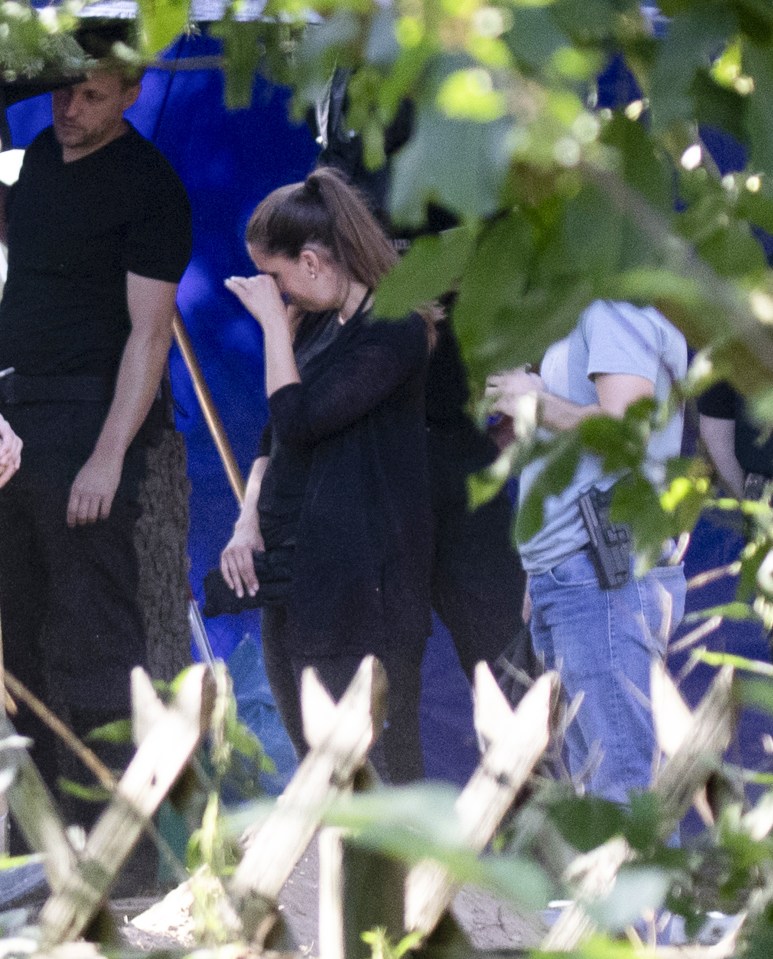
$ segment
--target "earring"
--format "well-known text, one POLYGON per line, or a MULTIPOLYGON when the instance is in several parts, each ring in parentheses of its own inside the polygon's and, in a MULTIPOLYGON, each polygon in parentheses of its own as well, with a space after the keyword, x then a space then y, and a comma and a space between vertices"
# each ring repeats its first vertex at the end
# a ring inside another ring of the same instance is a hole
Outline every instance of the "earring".
POLYGON ((310 275, 311 275, 312 280, 316 280, 317 276, 317 274, 315 271, 311 271, 310 275))

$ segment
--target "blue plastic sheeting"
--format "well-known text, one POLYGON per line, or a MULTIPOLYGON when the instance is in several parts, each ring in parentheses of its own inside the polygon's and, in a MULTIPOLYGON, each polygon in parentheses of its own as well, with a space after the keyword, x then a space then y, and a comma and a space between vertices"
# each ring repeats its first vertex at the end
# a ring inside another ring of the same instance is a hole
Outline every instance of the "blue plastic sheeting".
POLYGON ((250 633, 246 633, 228 659, 228 667, 232 677, 234 693, 240 718, 259 738, 265 752, 273 761, 275 772, 262 776, 262 784, 268 794, 280 794, 296 767, 295 754, 291 743, 278 719, 264 667, 260 641, 250 633))
MULTIPOLYGON (((217 71, 148 71, 141 98, 128 116, 169 157, 189 191, 194 213, 194 255, 180 288, 179 301, 183 317, 243 472, 247 474, 266 415, 261 332, 222 284, 226 277, 253 271, 242 241, 245 224, 256 203, 276 186, 302 178, 313 165, 316 149, 307 128, 287 121, 288 92, 258 79, 251 108, 229 114, 223 107, 223 79, 217 71)), ((192 485, 190 547, 192 589, 200 599, 204 573, 216 564, 236 516, 236 506, 181 358, 175 349, 170 365, 178 407, 178 426, 186 437, 192 485)), ((429 642, 423 669, 422 731, 428 775, 463 784, 476 759, 469 691, 446 632, 437 626, 429 642)), ((242 713, 263 739, 278 768, 277 787, 294 767, 289 745, 276 719, 258 649, 252 638, 239 645, 246 633, 259 638, 257 615, 210 620, 207 625, 215 652, 230 662, 242 713)), ((737 548, 737 538, 705 522, 697 529, 687 560, 690 575, 724 560, 737 548)), ((16 146, 24 147, 51 120, 48 96, 14 106, 8 113, 16 146)), ((756 627, 728 623, 710 639, 711 647, 768 659, 767 640, 756 627)), ((743 758, 759 767, 770 763, 762 747, 762 734, 772 732, 770 717, 750 712, 744 714, 741 736, 743 758)), ((636 95, 635 87, 613 67, 605 74, 602 100, 619 102, 636 95)), ((196 56, 220 52, 217 43, 205 35, 182 40, 174 52, 179 56, 196 56)), ((690 595, 690 609, 720 602, 731 587, 720 583, 690 595)), ((694 702, 704 690, 712 672, 705 668, 690 673, 684 687, 694 702)), ((743 162, 731 145, 717 136, 711 145, 722 167, 743 162)))

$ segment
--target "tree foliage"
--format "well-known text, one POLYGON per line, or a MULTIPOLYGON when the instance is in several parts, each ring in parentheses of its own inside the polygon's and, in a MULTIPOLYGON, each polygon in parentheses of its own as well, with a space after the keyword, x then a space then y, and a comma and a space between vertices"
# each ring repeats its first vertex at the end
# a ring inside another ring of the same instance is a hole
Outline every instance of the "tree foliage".
MULTIPOLYGON (((297 118, 323 95, 334 67, 352 68, 347 124, 362 137, 366 159, 373 167, 385 161, 385 132, 406 97, 416 106, 413 135, 393 159, 392 216, 407 227, 419 227, 431 202, 454 214, 458 227, 418 241, 378 290, 378 310, 395 316, 454 287, 459 293, 453 320, 472 381, 478 389, 491 371, 537 361, 548 345, 570 331, 582 309, 599 297, 657 305, 682 331, 697 353, 686 382, 676 387, 672 403, 694 395, 721 376, 747 394, 762 421, 773 423, 773 275, 759 240, 763 231, 773 232, 773 6, 772 0, 664 0, 654 15, 632 0, 269 0, 261 22, 246 22, 235 1, 215 31, 222 39, 231 105, 246 103, 256 70, 291 86, 297 118), (743 149, 743 169, 722 175, 703 140, 711 130, 733 138, 743 149), (598 80, 622 63, 630 80, 611 92, 598 80)), ((640 855, 602 917, 610 928, 618 927, 632 898, 668 901, 692 917, 706 904, 733 909, 752 895, 754 918, 746 955, 769 955, 773 913, 769 839, 754 841, 735 806, 731 806, 705 849, 676 852, 646 845, 655 815, 644 799, 625 813, 596 802, 568 803, 560 796, 547 802, 547 815, 570 844, 582 850, 621 830, 640 855)), ((697 459, 672 462, 665 491, 653 489, 641 466, 647 430, 668 412, 642 403, 617 422, 601 416, 548 443, 525 442, 507 452, 473 494, 483 500, 515 468, 537 455, 549 457, 541 485, 520 514, 524 536, 540 524, 540 496, 567 483, 584 448, 600 454, 609 468, 628 471, 614 503, 617 516, 631 522, 643 552, 655 553, 664 537, 689 529, 713 494, 705 469, 697 459)), ((58 69, 73 74, 84 67, 67 38, 74 22, 69 12, 5 2, 0 7, 0 64, 7 79, 58 69)), ((726 615, 753 615, 773 626, 773 514, 765 503, 743 504, 748 543, 741 559, 738 603, 722 610, 726 615)), ((139 0, 141 55, 152 59, 190 20, 185 0, 139 0)), ((520 862, 510 873, 465 856, 448 842, 446 865, 492 885, 518 881, 539 899, 545 878, 520 862)), ((418 847, 379 806, 374 842, 394 851, 418 847)), ((747 702, 773 712, 770 676, 750 669, 742 691, 747 702)), ((444 839, 428 829, 420 852, 441 856, 444 839)), ((434 796, 426 805, 430 823, 440 823, 434 796)), ((412 809, 424 810, 421 797, 411 796, 412 809)))

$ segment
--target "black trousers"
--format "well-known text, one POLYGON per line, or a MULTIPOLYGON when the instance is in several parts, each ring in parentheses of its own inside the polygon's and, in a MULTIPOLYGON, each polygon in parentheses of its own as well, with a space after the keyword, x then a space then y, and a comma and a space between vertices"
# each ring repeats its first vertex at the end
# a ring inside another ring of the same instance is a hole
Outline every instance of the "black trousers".
MULTIPOLYGON (((324 656, 299 655, 284 606, 267 606, 262 609, 261 634, 265 667, 277 708, 298 757, 303 758, 309 750, 304 736, 300 700, 301 674, 306 667, 314 667, 334 700, 339 701, 360 666, 362 656, 348 654, 324 656)), ((371 753, 370 757, 382 779, 395 785, 422 779, 424 771, 420 732, 419 709, 421 681, 421 665, 424 643, 398 643, 383 652, 379 657, 385 669, 389 685, 387 718, 384 730, 371 753)))
POLYGON ((472 511, 467 505, 466 474, 460 472, 452 453, 438 452, 439 440, 433 436, 430 455, 433 504, 434 550, 432 577, 432 605, 451 635, 461 666, 471 684, 476 664, 484 660, 492 667, 499 656, 522 632, 522 614, 526 577, 516 550, 510 542, 514 508, 504 490, 491 501, 472 511))
MULTIPOLYGON (((132 531, 139 514, 137 491, 145 456, 139 445, 127 454, 122 480, 108 519, 72 529, 66 525, 66 507, 73 478, 92 451, 106 412, 106 404, 67 402, 2 406, 1 411, 24 441, 21 470, 0 493, 0 612, 6 668, 47 704, 63 709, 63 717, 81 737, 97 725, 130 715, 129 673, 133 666, 146 664, 145 624, 137 600, 138 566, 132 531)), ((50 789, 55 790, 62 752, 53 733, 22 704, 14 721, 19 731, 33 740, 32 756, 50 789)), ((110 764, 123 764, 131 750, 105 747, 103 758, 110 764)), ((76 821, 92 820, 93 814, 81 807, 74 815, 76 821)), ((68 775, 80 778, 78 767, 68 775)))

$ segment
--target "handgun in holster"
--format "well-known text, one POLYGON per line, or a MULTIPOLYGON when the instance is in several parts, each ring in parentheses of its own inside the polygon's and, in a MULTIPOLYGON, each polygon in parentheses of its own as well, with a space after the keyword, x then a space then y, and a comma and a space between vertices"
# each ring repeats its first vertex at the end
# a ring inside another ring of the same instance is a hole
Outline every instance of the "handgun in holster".
POLYGON ((610 518, 610 506, 612 498, 612 489, 603 491, 593 487, 578 498, 578 503, 584 524, 589 536, 588 550, 601 588, 606 590, 620 588, 628 582, 630 577, 631 531, 629 525, 612 522, 610 518))

